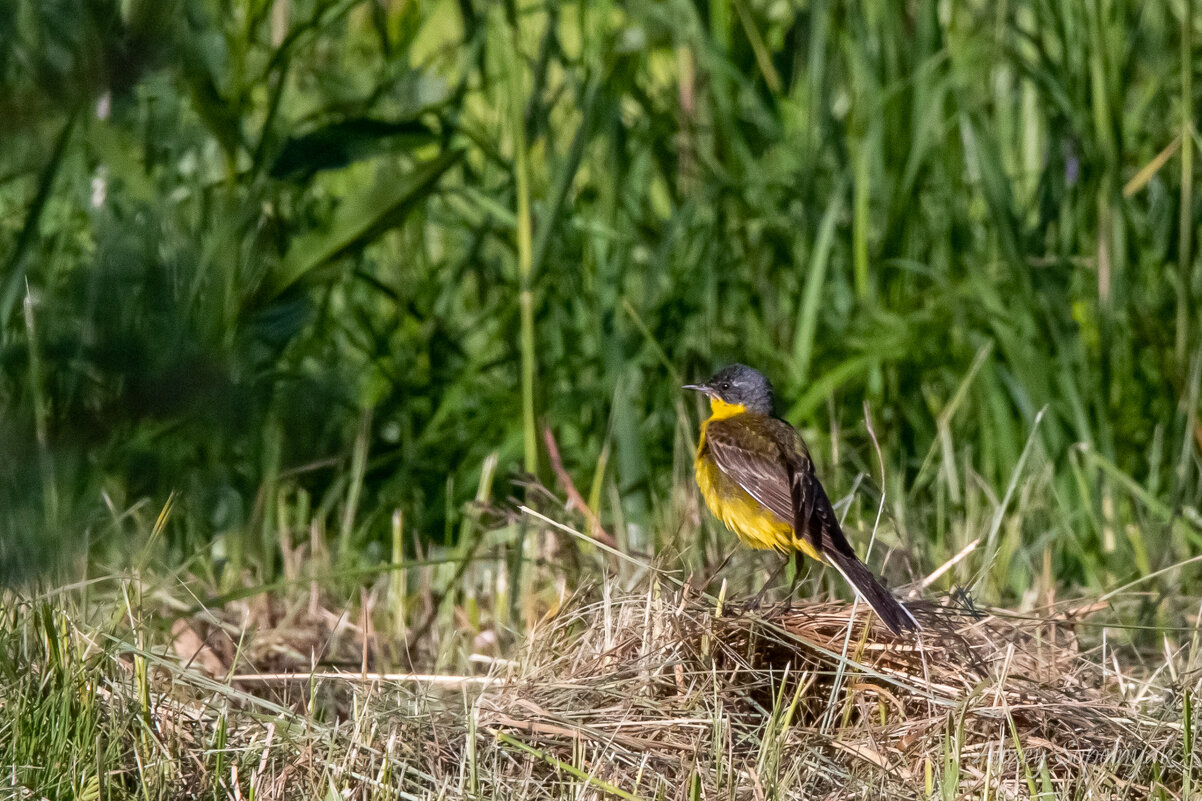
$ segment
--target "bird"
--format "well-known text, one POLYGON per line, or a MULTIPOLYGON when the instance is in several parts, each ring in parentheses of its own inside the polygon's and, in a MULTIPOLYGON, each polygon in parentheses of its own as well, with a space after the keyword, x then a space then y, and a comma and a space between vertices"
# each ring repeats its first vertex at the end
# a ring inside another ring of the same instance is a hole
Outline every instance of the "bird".
POLYGON ((919 629, 918 621, 859 558, 842 531, 832 505, 816 475, 813 461, 805 443, 794 427, 773 414, 774 393, 771 383, 761 372, 739 363, 722 368, 705 383, 684 385, 684 389, 702 392, 710 399, 711 416, 702 422, 694 465, 697 484, 709 510, 747 545, 756 549, 771 549, 784 554, 793 553, 800 567, 802 554, 835 567, 893 634, 919 629))

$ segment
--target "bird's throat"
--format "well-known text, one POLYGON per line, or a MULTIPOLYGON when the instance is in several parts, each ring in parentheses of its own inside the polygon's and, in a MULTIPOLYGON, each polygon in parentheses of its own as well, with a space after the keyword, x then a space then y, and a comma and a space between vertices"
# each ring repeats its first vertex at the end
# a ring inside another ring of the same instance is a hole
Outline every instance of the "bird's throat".
POLYGON ((729 403, 717 397, 711 397, 711 415, 710 422, 729 418, 743 413, 747 411, 746 405, 740 404, 735 404, 729 403))

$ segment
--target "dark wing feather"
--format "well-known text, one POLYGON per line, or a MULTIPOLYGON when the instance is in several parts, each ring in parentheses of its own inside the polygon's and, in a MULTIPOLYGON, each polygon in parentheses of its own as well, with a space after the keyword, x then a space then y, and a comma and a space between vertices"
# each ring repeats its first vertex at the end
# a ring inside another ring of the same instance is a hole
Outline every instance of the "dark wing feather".
POLYGON ((856 554, 842 531, 831 503, 823 487, 814 474, 812 464, 807 457, 805 461, 806 471, 794 473, 794 483, 801 486, 802 507, 799 507, 799 515, 806 523, 799 529, 807 539, 822 553, 837 552, 856 559, 856 554))
POLYGON ((821 540, 811 536, 811 519, 814 513, 816 496, 813 487, 818 482, 813 474, 812 463, 802 444, 803 459, 794 454, 792 458, 787 458, 786 462, 789 473, 794 515, 793 521, 794 531, 799 533, 820 551, 821 540))

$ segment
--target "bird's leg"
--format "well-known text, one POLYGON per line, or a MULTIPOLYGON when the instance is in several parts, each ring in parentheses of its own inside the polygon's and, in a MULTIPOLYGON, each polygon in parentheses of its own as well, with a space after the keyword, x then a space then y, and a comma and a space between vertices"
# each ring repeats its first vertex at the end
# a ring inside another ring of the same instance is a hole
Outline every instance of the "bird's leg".
POLYGON ((791 581, 785 609, 791 609, 791 605, 795 594, 796 587, 800 580, 803 571, 804 559, 801 551, 793 551, 795 570, 794 575, 791 581))
POLYGON ((739 547, 736 543, 736 546, 730 550, 724 558, 714 570, 710 573, 708 577, 702 585, 703 588, 707 587, 714 579, 717 575, 726 565, 739 547))
POLYGON ((760 606, 762 600, 765 593, 774 583, 787 563, 789 558, 785 557, 780 563, 760 590, 749 604, 749 608, 756 609, 760 606))

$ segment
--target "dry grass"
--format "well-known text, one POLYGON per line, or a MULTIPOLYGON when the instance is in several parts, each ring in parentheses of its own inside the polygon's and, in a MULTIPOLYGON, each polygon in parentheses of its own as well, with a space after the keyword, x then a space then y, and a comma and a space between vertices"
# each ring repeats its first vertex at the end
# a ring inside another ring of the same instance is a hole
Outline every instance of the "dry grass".
POLYGON ((480 725, 538 748, 545 763, 536 774, 549 781, 555 776, 555 760, 577 760, 599 780, 651 797, 768 797, 780 792, 831 798, 884 792, 893 797, 927 797, 937 783, 958 785, 953 795, 990 791, 1002 797, 1025 797, 1048 789, 1063 797, 1147 794, 1155 784, 1180 785, 1183 753, 1180 709, 1164 703, 1165 689, 1103 667, 1097 654, 1082 651, 1070 620, 1009 620, 927 603, 913 605, 925 628, 918 639, 896 638, 879 625, 850 619, 847 605, 810 603, 756 613, 724 611, 685 596, 659 597, 655 593, 581 606, 561 615, 534 638, 526 660, 510 677, 517 683, 481 697, 477 705, 480 725))
MULTIPOLYGON (((1197 764, 1187 764, 1188 695, 1198 691, 1199 675, 1180 672, 1172 657, 1157 670, 1111 649, 1083 648, 1081 640, 1104 640, 1075 614, 1016 620, 929 602, 911 604, 924 627, 920 638, 896 637, 845 604, 812 602, 754 610, 722 605, 687 588, 670 592, 658 583, 640 593, 582 592, 532 630, 511 659, 475 657, 463 661, 480 669, 474 674, 371 673, 389 636, 366 631, 354 618, 298 598, 292 605, 264 596, 183 617, 125 588, 126 608, 120 617, 91 614, 92 624, 45 601, 4 600, 6 636, 31 683, 7 675, 10 692, 0 703, 0 718, 25 720, 38 715, 37 702, 56 703, 53 687, 70 687, 71 700, 109 744, 102 775, 75 766, 70 791, 94 797, 199 798, 567 798, 1020 798, 1180 797, 1197 764)), ((16 782, 53 798, 35 772, 16 782)))

